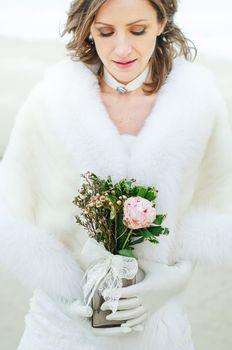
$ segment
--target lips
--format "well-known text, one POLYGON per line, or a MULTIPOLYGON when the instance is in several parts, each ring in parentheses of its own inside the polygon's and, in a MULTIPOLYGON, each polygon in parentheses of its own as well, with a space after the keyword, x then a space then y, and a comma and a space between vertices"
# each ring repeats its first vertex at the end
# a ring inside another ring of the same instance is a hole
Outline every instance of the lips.
POLYGON ((135 59, 136 60, 126 61, 113 61, 118 64, 127 65, 137 60, 135 59))

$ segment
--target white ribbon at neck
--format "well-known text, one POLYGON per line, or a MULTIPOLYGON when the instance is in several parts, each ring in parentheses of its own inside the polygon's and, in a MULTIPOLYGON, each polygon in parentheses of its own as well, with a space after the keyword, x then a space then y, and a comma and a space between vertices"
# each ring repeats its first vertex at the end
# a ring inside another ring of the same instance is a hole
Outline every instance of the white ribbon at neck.
POLYGON ((147 79, 149 74, 149 66, 147 66, 141 74, 136 78, 132 81, 127 84, 126 85, 117 81, 109 72, 105 67, 104 65, 103 68, 103 78, 106 83, 107 84, 112 88, 116 90, 120 93, 125 93, 133 91, 141 87, 147 79))
POLYGON ((94 238, 89 238, 82 249, 82 254, 90 259, 90 264, 82 279, 82 286, 86 305, 89 305, 96 291, 100 291, 103 297, 108 303, 109 307, 114 314, 117 310, 118 302, 121 294, 119 288, 122 288, 122 278, 130 279, 134 278, 138 271, 138 264, 135 258, 112 254, 105 249, 104 245, 99 243, 94 238), (109 289, 109 293, 104 294, 105 289, 109 289), (110 292, 114 289, 113 293, 110 292))

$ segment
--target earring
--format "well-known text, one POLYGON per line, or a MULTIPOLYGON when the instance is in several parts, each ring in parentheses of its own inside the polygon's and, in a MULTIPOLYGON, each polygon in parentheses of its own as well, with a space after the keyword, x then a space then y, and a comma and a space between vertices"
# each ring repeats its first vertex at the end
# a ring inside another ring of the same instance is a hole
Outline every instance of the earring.
POLYGON ((88 37, 89 41, 93 43, 94 42, 92 34, 90 33, 88 37))

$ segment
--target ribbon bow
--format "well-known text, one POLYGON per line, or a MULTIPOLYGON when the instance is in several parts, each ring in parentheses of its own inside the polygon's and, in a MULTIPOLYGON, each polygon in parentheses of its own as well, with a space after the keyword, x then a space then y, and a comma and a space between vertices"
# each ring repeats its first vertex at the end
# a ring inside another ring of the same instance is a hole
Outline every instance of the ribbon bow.
POLYGON ((123 285, 122 280, 124 278, 129 279, 133 279, 137 273, 138 269, 137 259, 119 255, 113 255, 105 249, 104 245, 99 243, 94 238, 89 238, 83 248, 81 253, 91 259, 91 262, 81 281, 86 305, 89 305, 96 291, 99 291, 105 300, 108 301, 109 307, 114 314, 117 310, 118 304, 121 294, 120 289, 123 285), (117 292, 110 293, 115 287, 117 292), (103 291, 108 290, 106 295, 103 291))

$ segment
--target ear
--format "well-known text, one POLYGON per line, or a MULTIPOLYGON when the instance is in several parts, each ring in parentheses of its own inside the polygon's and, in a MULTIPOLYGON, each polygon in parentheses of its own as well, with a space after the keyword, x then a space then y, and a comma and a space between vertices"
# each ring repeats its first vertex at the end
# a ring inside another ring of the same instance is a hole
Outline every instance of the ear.
POLYGON ((168 19, 166 18, 162 19, 159 23, 159 30, 158 35, 162 35, 161 34, 163 31, 167 23, 168 19))

